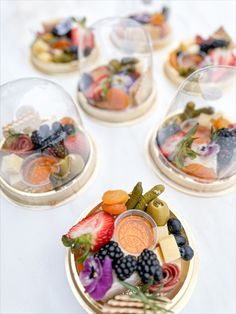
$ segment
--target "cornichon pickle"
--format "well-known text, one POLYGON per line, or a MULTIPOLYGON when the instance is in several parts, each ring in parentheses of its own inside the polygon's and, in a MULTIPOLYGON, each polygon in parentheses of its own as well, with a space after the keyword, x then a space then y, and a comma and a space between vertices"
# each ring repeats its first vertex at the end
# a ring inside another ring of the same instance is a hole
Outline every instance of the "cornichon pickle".
POLYGON ((109 63, 109 66, 113 72, 117 72, 119 71, 121 67, 121 63, 116 59, 112 59, 109 63))
POLYGON ((145 210, 145 208, 149 203, 160 195, 165 189, 163 185, 156 185, 149 191, 144 194, 140 199, 140 200, 136 206, 136 209, 145 210))
POLYGON ((131 194, 129 199, 126 204, 127 209, 132 209, 137 208, 134 206, 136 206, 142 196, 143 191, 142 184, 141 182, 138 182, 133 189, 133 190, 131 194))
POLYGON ((121 64, 123 65, 132 64, 136 64, 140 61, 136 58, 132 57, 124 57, 123 59, 122 57, 121 64))

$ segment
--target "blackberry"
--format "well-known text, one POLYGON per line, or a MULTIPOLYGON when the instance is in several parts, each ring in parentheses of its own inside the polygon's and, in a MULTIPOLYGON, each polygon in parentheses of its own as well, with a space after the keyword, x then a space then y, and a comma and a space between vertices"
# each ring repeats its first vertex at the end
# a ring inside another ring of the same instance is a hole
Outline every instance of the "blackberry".
POLYGON ((66 157, 68 155, 68 151, 66 147, 64 145, 63 141, 56 143, 55 145, 51 146, 48 148, 47 149, 48 152, 55 157, 62 158, 62 159, 66 157))
POLYGON ((99 258, 99 260, 103 263, 104 260, 107 255, 111 260, 114 268, 117 262, 117 261, 124 257, 124 253, 123 253, 118 245, 118 243, 114 241, 110 241, 98 251, 95 255, 95 256, 99 258))
POLYGON ((41 125, 38 132, 43 139, 47 138, 50 134, 50 129, 48 125, 46 124, 42 124, 44 125, 41 125))
POLYGON ((31 136, 31 140, 35 148, 38 149, 42 147, 43 143, 43 139, 38 132, 39 131, 33 131, 31 136))
POLYGON ((156 255, 153 251, 146 249, 145 248, 139 257, 138 256, 137 265, 137 270, 139 275, 141 279, 144 284, 150 283, 155 284, 153 283, 158 283, 163 279, 163 275, 162 268, 156 255))
POLYGON ((231 149, 221 149, 217 155, 217 165, 218 171, 219 171, 230 163, 233 157, 234 153, 235 152, 231 149))
POLYGON ((79 83, 79 89, 80 91, 84 91, 88 89, 92 83, 93 81, 92 77, 88 74, 86 73, 84 73, 81 78, 80 82, 79 83))
POLYGON ((171 124, 166 127, 161 127, 157 134, 156 141, 158 145, 163 145, 163 144, 167 138, 173 135, 179 131, 181 130, 180 126, 174 123, 172 124, 171 124))
POLYGON ((226 41, 221 39, 210 39, 208 40, 207 40, 200 44, 200 51, 201 51, 207 54, 211 49, 218 48, 224 48, 228 46, 229 42, 226 41))
POLYGON ((61 123, 56 121, 56 123, 55 121, 52 125, 52 130, 54 133, 57 132, 63 131, 63 127, 61 123))
POLYGON ((115 265, 114 268, 116 274, 118 278, 119 279, 123 281, 130 277, 134 272, 135 271, 137 266, 137 262, 136 257, 131 255, 127 255, 127 256, 117 260, 115 265))
POLYGON ((236 133, 234 129, 224 128, 220 128, 222 129, 217 130, 214 135, 215 141, 220 147, 222 149, 228 148, 229 149, 236 148, 236 133))
POLYGON ((75 133, 75 128, 73 124, 65 124, 63 128, 67 135, 73 135, 71 134, 75 133))

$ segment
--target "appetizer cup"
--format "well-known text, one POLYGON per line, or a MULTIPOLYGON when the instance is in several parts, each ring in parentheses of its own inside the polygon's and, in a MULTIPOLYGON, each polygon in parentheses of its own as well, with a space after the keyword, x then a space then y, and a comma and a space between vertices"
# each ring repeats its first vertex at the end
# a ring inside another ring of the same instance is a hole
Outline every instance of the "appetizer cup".
POLYGON ((1 127, 0 156, 0 184, 4 195, 17 204, 30 207, 52 207, 63 203, 76 194, 87 182, 95 170, 95 150, 93 142, 82 126, 81 120, 75 104, 69 95, 58 85, 47 80, 35 78, 27 78, 6 83, 1 86, 1 127))
MULTIPOLYGON (((94 35, 96 46, 99 52, 99 56, 96 61, 92 63, 87 61, 83 44, 86 40, 82 40, 82 44, 79 46, 80 64, 80 76, 78 86, 78 101, 81 108, 92 117, 101 121, 117 124, 131 121, 143 117, 151 108, 155 103, 156 97, 156 93, 153 82, 152 63, 152 49, 149 35, 142 27, 139 23, 130 19, 122 18, 108 18, 99 21, 92 25, 91 29, 94 35)), ((87 31, 84 29, 83 36, 87 37, 87 31)))
POLYGON ((83 52, 88 62, 92 62, 96 59, 97 53, 96 47, 94 43, 94 37, 92 32, 86 26, 86 18, 67 17, 65 18, 60 18, 43 22, 41 31, 37 32, 36 37, 31 46, 31 60, 33 65, 42 72, 49 74, 67 73, 69 72, 78 71, 79 67, 79 63, 78 62, 79 56, 78 52, 82 34, 86 28, 86 37, 83 37, 84 43, 83 47, 84 51, 83 52))
POLYGON ((226 32, 222 26, 217 31, 207 38, 206 39, 199 35, 195 36, 195 38, 183 41, 180 44, 175 50, 170 52, 169 56, 164 65, 164 69, 167 76, 174 84, 179 85, 193 72, 202 68, 213 65, 236 66, 236 61, 235 44, 230 37, 226 32))
POLYGON ((163 179, 176 188, 188 193, 196 195, 207 196, 217 195, 235 188, 236 170, 236 109, 235 105, 236 93, 235 89, 236 67, 218 66, 212 66, 197 71, 188 77, 180 87, 175 97, 165 118, 152 133, 148 143, 148 148, 152 164, 155 170, 163 179))
POLYGON ((66 256, 66 272, 72 290, 79 303, 90 313, 104 314, 121 313, 142 314, 147 306, 156 311, 166 312, 171 311, 179 313, 188 301, 195 285, 198 272, 198 254, 189 228, 182 218, 168 207, 167 203, 159 199, 160 194, 164 191, 164 185, 157 185, 147 192, 143 193, 142 183, 138 182, 130 194, 122 190, 109 190, 103 194, 102 202, 84 211, 77 221, 62 238, 63 245, 68 248, 66 256), (156 239, 152 236, 151 246, 146 241, 146 235, 151 233, 149 229, 154 230, 156 239), (142 250, 135 254, 130 248, 138 248, 142 239, 142 250), (126 232, 121 234, 120 227, 121 223, 126 232), (123 247, 125 236, 128 249, 123 247), (133 229, 139 234, 135 236, 133 229), (134 211, 132 207, 138 207, 134 211), (158 215, 155 214, 158 208, 158 215))

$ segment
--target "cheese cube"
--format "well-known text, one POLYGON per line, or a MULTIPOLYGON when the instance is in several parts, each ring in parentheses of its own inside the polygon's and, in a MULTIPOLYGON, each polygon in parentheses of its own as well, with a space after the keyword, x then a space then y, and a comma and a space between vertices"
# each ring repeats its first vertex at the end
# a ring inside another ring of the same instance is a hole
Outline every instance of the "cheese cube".
POLYGON ((164 263, 164 257, 162 253, 161 249, 158 245, 155 249, 155 252, 161 265, 164 263))
POLYGON ((19 174, 20 170, 22 165, 23 159, 18 156, 14 154, 9 154, 11 155, 4 156, 2 159, 1 167, 1 171, 6 174, 19 174))
POLYGON ((157 229, 158 241, 159 241, 164 238, 168 236, 169 234, 169 233, 168 229, 167 224, 163 226, 158 226, 157 229))
POLYGON ((160 240, 159 243, 162 253, 164 257, 164 260, 166 263, 174 261, 180 258, 181 257, 178 245, 177 244, 174 236, 172 234, 160 240))

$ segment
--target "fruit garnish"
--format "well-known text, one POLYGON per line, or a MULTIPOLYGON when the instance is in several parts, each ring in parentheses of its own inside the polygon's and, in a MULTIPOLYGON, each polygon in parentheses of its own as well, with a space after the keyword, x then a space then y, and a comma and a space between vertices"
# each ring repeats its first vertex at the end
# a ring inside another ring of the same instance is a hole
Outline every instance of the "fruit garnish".
POLYGON ((96 252, 103 246, 110 241, 113 235, 114 229, 114 218, 109 214, 102 211, 99 212, 85 218, 78 223, 70 229, 68 233, 62 237, 63 244, 67 247, 71 247, 72 251, 75 252, 80 249, 84 249, 84 254, 79 258, 78 262, 83 262, 88 255, 90 251, 96 252))
POLYGON ((222 117, 220 117, 218 118, 214 120, 213 119, 213 124, 214 128, 219 129, 223 128, 227 128, 230 124, 230 121, 222 117))
POLYGON ((104 193, 102 199, 105 204, 110 205, 121 204, 125 204, 129 198, 128 193, 122 190, 109 190, 104 193))
POLYGON ((142 196, 143 191, 142 184, 141 182, 138 182, 133 189, 129 199, 126 204, 128 210, 129 209, 135 209, 142 196))
POLYGON ((64 141, 64 145, 70 154, 78 154, 82 156, 85 161, 88 159, 90 151, 90 147, 88 141, 86 137, 82 132, 79 132, 74 135, 67 136, 67 137, 64 141))
POLYGON ((106 204, 102 204, 102 209, 106 212, 113 215, 120 215, 122 213, 127 210, 127 208, 125 204, 116 204, 110 205, 106 204))
POLYGON ((118 260, 124 257, 124 254, 120 248, 117 242, 113 241, 109 241, 106 245, 102 246, 99 250, 95 255, 95 257, 99 258, 100 262, 103 264, 105 257, 108 256, 112 262, 112 264, 114 267, 118 260))
POLYGON ((180 252, 181 256, 184 260, 188 261, 192 259, 194 255, 194 252, 192 248, 188 245, 185 245, 180 247, 180 252))
POLYGON ((49 178, 52 172, 56 170, 57 168, 56 163, 57 165, 57 160, 53 157, 44 155, 46 156, 42 156, 36 157, 26 163, 22 166, 23 170, 22 169, 23 176, 25 181, 32 185, 38 186, 43 185, 49 183, 49 178))
POLYGON ((160 289, 161 287, 161 293, 163 294, 167 293, 175 288, 178 283, 180 279, 181 272, 179 268, 176 264, 169 263, 165 263, 162 267, 163 275, 163 279, 160 284, 157 284, 150 286, 149 291, 150 293, 154 293, 160 289))
POLYGON ((165 20, 163 15, 161 13, 157 13, 153 15, 152 14, 150 21, 151 24, 155 26, 159 26, 163 24, 164 20, 165 20))
POLYGON ((197 163, 193 163, 183 167, 182 170, 184 172, 187 174, 203 179, 209 180, 213 180, 217 178, 217 176, 213 168, 209 168, 197 163))
POLYGON ((178 131, 178 132, 168 137, 160 147, 160 149, 162 153, 165 157, 168 157, 168 159, 172 159, 177 145, 180 143, 186 134, 186 133, 182 131, 178 131))
POLYGON ((111 261, 109 257, 105 257, 103 264, 101 266, 100 260, 96 257, 89 256, 85 261, 83 270, 80 272, 79 276, 82 284, 85 288, 85 292, 89 293, 89 294, 95 301, 99 301, 103 299, 107 291, 111 288, 113 280, 112 271, 112 266, 111 261))
POLYGON ((187 157, 191 159, 191 160, 195 159, 198 155, 199 154, 194 151, 191 148, 193 141, 197 139, 192 137, 196 132, 199 126, 198 122, 194 127, 191 128, 183 138, 177 145, 174 152, 175 158, 175 162, 177 167, 181 169, 182 168, 184 167, 184 161, 187 157))
POLYGON ((129 104, 129 97, 125 92, 120 89, 116 88, 110 88, 107 94, 107 100, 110 105, 112 110, 121 110, 127 108, 129 104))

